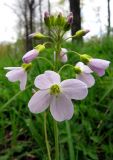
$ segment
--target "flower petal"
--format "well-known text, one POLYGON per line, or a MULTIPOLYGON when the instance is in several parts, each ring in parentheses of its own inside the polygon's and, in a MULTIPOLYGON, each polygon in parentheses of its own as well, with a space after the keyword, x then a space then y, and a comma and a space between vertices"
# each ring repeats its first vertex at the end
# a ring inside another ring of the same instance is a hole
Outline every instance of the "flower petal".
POLYGON ((38 76, 36 78, 34 83, 37 88, 42 89, 46 89, 50 88, 53 84, 59 84, 60 82, 60 75, 53 71, 45 71, 45 73, 38 76))
POLYGON ((47 91, 48 90, 42 90, 44 91, 39 90, 41 91, 36 92, 31 98, 28 104, 28 106, 31 112, 34 113, 38 113, 42 112, 47 109, 50 103, 51 96, 50 95, 47 91))
POLYGON ((80 73, 82 74, 77 74, 76 77, 78 79, 85 83, 88 87, 88 88, 92 87, 95 83, 95 81, 94 77, 90 74, 84 73, 80 73))
POLYGON ((85 73, 92 73, 93 72, 88 66, 81 62, 79 62, 75 65, 78 67, 80 67, 81 71, 85 73))
POLYGON ((22 68, 18 69, 15 69, 10 71, 6 74, 6 78, 7 77, 9 81, 14 82, 20 80, 21 80, 21 78, 24 74, 24 69, 22 68))
POLYGON ((50 84, 59 84, 61 80, 60 77, 61 76, 57 73, 53 71, 45 71, 45 73, 44 73, 49 81, 52 83, 50 84))
POLYGON ((50 111, 52 115, 56 121, 62 121, 71 119, 73 115, 74 111, 73 105, 70 99, 69 99, 63 94, 59 94, 61 95, 55 96, 54 95, 51 101, 50 107, 50 111))
POLYGON ((110 61, 99 59, 94 59, 92 58, 89 63, 88 65, 90 66, 88 67, 93 66, 97 68, 104 69, 105 69, 109 67, 110 61))
POLYGON ((99 75, 100 77, 104 75, 105 73, 105 69, 98 68, 94 66, 91 66, 91 69, 99 75))
POLYGON ((26 70, 21 78, 20 83, 20 89, 23 90, 24 90, 27 82, 27 73, 26 70))
POLYGON ((69 80, 65 80, 61 82, 62 92, 70 98, 73 99, 77 100, 81 100, 85 98, 87 96, 88 92, 87 85, 83 82, 79 80, 75 79, 67 79, 69 80))
POLYGON ((4 69, 9 70, 21 69, 23 67, 4 67, 4 69))
POLYGON ((37 88, 41 89, 45 89, 50 88, 51 84, 50 82, 45 75, 46 74, 40 74, 40 75, 36 77, 34 83, 37 88))

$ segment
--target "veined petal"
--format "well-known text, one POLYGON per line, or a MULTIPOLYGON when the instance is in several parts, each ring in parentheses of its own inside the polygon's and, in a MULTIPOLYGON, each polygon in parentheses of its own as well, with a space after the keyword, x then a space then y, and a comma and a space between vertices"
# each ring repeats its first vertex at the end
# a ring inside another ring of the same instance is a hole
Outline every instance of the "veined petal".
POLYGON ((50 82, 45 75, 46 74, 42 74, 38 76, 35 78, 35 79, 34 83, 37 88, 41 89, 45 89, 50 88, 51 84, 50 82))
POLYGON ((52 115, 56 121, 62 121, 71 119, 73 115, 74 111, 73 105, 70 99, 69 99, 63 94, 59 94, 61 95, 55 96, 54 95, 51 101, 50 107, 50 111, 52 115))
POLYGON ((42 89, 46 89, 50 88, 53 84, 59 84, 60 82, 60 75, 53 71, 45 71, 44 74, 42 74, 36 77, 36 78, 34 83, 37 88, 42 89))
POLYGON ((38 52, 38 51, 34 49, 29 51, 23 56, 23 58, 22 59, 24 63, 29 63, 37 57, 39 53, 38 52))
POLYGON ((89 63, 88 65, 90 66, 94 66, 94 67, 102 69, 107 69, 105 68, 109 67, 110 61, 99 59, 94 59, 92 58, 89 63))
POLYGON ((53 71, 45 71, 45 73, 44 73, 49 81, 50 81, 51 84, 59 84, 61 80, 60 77, 61 76, 57 73, 53 71))
POLYGON ((79 62, 75 65, 78 67, 80 67, 81 71, 85 73, 92 73, 93 72, 88 66, 81 62, 79 62))
POLYGON ((104 75, 105 73, 105 69, 98 68, 94 66, 91 66, 91 69, 99 75, 100 77, 104 75))
POLYGON ((39 90, 41 91, 36 92, 31 98, 28 104, 28 106, 31 112, 34 113, 39 113, 45 111, 48 107, 50 103, 51 97, 47 90, 42 90, 44 91, 39 90))
POLYGON ((95 81, 94 77, 90 74, 84 73, 80 73, 82 74, 77 74, 76 77, 78 79, 85 83, 88 87, 88 88, 92 87, 95 83, 95 81))
POLYGON ((88 92, 87 85, 83 82, 79 80, 75 79, 67 79, 69 80, 65 80, 61 82, 62 92, 70 98, 73 99, 77 100, 81 100, 85 98, 87 96, 88 92))

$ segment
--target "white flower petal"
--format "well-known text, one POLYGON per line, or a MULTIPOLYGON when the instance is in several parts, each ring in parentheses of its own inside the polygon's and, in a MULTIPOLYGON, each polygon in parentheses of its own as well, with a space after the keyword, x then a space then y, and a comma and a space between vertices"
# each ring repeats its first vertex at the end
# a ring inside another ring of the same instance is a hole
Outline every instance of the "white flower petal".
POLYGON ((51 97, 47 90, 42 90, 44 91, 39 90, 41 91, 36 92, 31 98, 28 104, 28 106, 31 112, 34 113, 39 113, 45 111, 49 106, 51 97))
POLYGON ((87 85, 83 82, 79 80, 75 79, 67 79, 69 80, 65 80, 61 82, 62 92, 70 98, 73 99, 77 100, 81 100, 85 98, 87 96, 88 92, 87 85))
POLYGON ((8 70, 12 70, 21 69, 23 67, 4 67, 4 69, 8 70))
POLYGON ((105 68, 109 67, 110 61, 99 59, 94 59, 92 58, 88 64, 89 66, 93 66, 97 68, 103 69, 107 69, 105 68))
POLYGON ((82 74, 77 74, 76 77, 78 79, 85 83, 88 87, 88 88, 92 87, 95 83, 95 81, 94 77, 90 74, 84 73, 80 73, 82 74))
POLYGON ((52 115, 56 121, 62 121, 71 119, 73 115, 74 111, 73 105, 70 99, 69 99, 63 94, 59 94, 61 95, 55 96, 54 95, 51 101, 50 107, 50 111, 52 115))

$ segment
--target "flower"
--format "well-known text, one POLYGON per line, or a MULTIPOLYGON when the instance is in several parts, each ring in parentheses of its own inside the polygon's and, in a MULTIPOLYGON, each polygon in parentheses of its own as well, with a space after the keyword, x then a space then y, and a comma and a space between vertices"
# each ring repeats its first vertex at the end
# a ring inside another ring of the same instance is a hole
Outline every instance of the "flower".
MULTIPOLYGON (((14 82, 19 81, 20 83, 20 90, 24 90, 26 85, 27 79, 27 74, 26 69, 29 67, 27 66, 26 68, 20 67, 7 67, 3 68, 9 70, 10 71, 6 74, 6 78, 7 77, 9 81, 14 82)), ((29 65, 30 67, 30 64, 29 65)))
POLYGON ((56 121, 62 121, 71 119, 72 115, 73 117, 74 110, 73 103, 72 105, 71 99, 80 100, 84 99, 87 96, 88 92, 87 85, 79 80, 75 79, 71 79, 65 80, 61 82, 60 75, 57 73, 53 71, 45 71, 45 73, 38 76, 36 78, 34 82, 35 86, 40 89, 31 97, 31 98, 28 104, 28 106, 29 108, 32 113, 39 113, 45 111, 50 105, 50 111, 52 115, 56 121))
POLYGON ((76 77, 78 79, 84 82, 85 83, 86 83, 89 88, 93 86, 95 84, 95 80, 93 76, 90 74, 93 72, 88 66, 81 62, 78 62, 75 67, 76 77))
POLYGON ((101 59, 92 58, 92 57, 86 54, 82 54, 84 55, 80 55, 80 58, 82 62, 86 64, 90 67, 92 71, 96 72, 100 77, 104 75, 105 73, 105 69, 107 69, 109 67, 110 61, 105 60, 101 59))
POLYGON ((29 63, 37 57, 39 53, 37 53, 39 52, 35 49, 28 51, 23 57, 22 59, 24 63, 29 63))
POLYGON ((110 61, 99 59, 97 59, 91 58, 88 63, 88 65, 91 69, 92 70, 97 73, 100 77, 104 75, 105 73, 105 69, 109 67, 110 61))

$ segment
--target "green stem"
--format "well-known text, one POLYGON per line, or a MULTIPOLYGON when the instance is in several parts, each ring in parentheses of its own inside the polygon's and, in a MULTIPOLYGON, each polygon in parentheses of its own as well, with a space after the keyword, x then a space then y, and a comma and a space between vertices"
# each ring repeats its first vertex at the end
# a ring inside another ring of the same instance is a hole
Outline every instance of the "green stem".
POLYGON ((46 110, 44 113, 44 127, 45 139, 46 145, 48 156, 48 160, 51 160, 50 149, 48 140, 47 133, 46 120, 46 110))
POLYGON ((70 160, 75 160, 74 149, 72 139, 71 133, 70 126, 68 121, 66 121, 66 127, 68 139, 69 150, 70 160))
POLYGON ((82 55, 77 52, 73 51, 68 51, 74 53, 79 56, 80 56, 82 55))
POLYGON ((70 67, 74 69, 74 66, 70 64, 66 64, 62 66, 58 72, 60 74, 61 71, 66 67, 70 67))
POLYGON ((59 160, 59 150, 58 137, 58 128, 57 123, 54 119, 54 130, 55 144, 55 160, 59 160))

